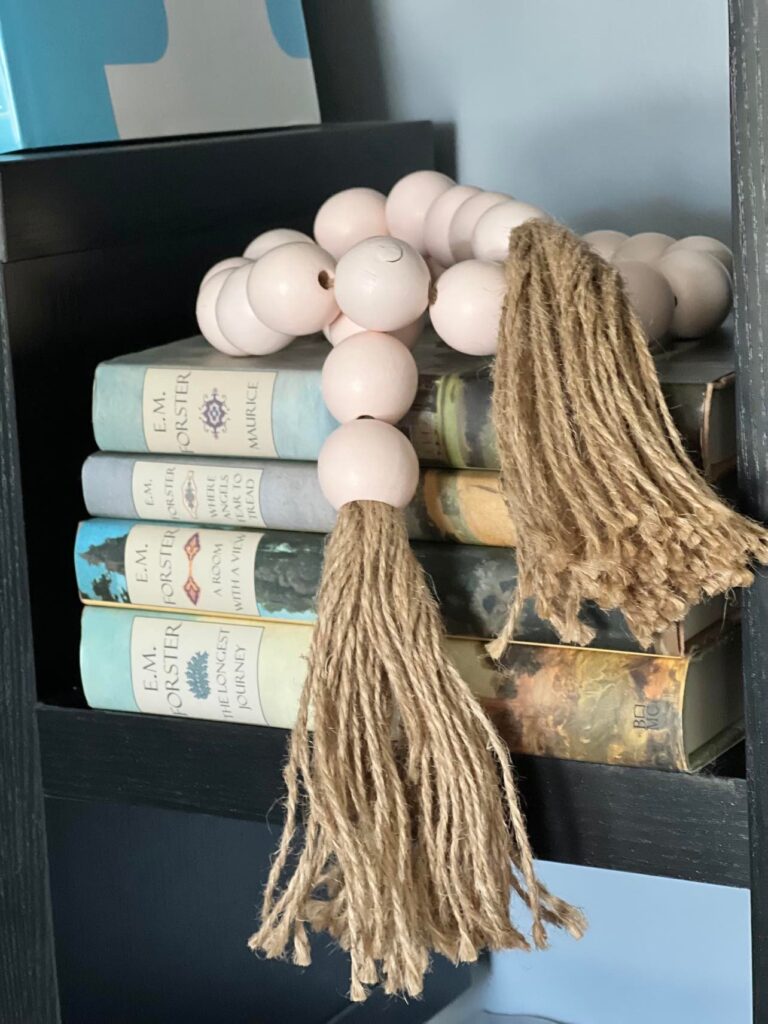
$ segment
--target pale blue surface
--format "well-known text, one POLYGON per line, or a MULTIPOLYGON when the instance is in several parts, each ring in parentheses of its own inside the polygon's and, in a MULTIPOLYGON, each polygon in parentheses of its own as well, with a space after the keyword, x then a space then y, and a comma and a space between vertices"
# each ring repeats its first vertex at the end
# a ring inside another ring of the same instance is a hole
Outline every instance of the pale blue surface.
POLYGON ((529 954, 505 953, 493 955, 483 1006, 493 1013, 524 1013, 550 1016, 567 1024, 751 1024, 749 897, 747 890, 542 862, 539 866, 543 881, 559 895, 585 908, 590 921, 589 933, 579 942, 553 932, 551 950, 529 954))
POLYGON ((86 700, 89 706, 106 710, 139 711, 134 697, 130 674, 130 639, 134 614, 125 608, 117 612, 95 607, 83 609, 80 654, 81 677, 86 700))
MULTIPOLYGON (((728 241, 730 233, 728 39, 726 0, 395 0, 360 0, 352 30, 345 28, 354 15, 347 0, 305 0, 312 47, 322 43, 325 58, 314 64, 325 119, 360 117, 426 118, 455 127, 458 176, 463 183, 504 191, 547 208, 580 231, 612 226, 630 231, 657 229, 675 234, 710 233, 728 241)), ((453 148, 446 139, 440 146, 443 154, 453 148)))

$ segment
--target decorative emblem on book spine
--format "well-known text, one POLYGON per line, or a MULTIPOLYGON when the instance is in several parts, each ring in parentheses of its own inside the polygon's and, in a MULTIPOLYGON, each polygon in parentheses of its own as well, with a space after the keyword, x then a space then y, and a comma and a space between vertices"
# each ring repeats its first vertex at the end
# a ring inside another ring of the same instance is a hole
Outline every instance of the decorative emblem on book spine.
POLYGON ((184 481, 182 488, 182 501, 186 510, 192 517, 196 517, 198 505, 197 498, 197 488, 193 471, 189 471, 184 481))
POLYGON ((208 652, 201 651, 194 654, 189 660, 186 667, 185 676, 188 688, 194 697, 199 700, 205 700, 210 694, 211 690, 208 671, 208 652))
POLYGON ((226 432, 229 410, 226 401, 226 396, 221 395, 215 387, 210 394, 206 395, 202 404, 200 418, 205 429, 213 434, 214 438, 218 439, 220 433, 226 432))
POLYGON ((184 591, 192 604, 197 606, 201 593, 201 588, 194 578, 193 571, 193 563, 196 556, 201 551, 201 545, 199 533, 195 532, 186 542, 183 549, 188 559, 188 577, 183 587, 184 591))

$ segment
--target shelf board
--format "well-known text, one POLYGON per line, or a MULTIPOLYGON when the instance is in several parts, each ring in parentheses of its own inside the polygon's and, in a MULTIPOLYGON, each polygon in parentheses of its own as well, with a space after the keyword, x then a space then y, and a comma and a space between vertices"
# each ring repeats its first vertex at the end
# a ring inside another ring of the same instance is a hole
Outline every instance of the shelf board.
MULTIPOLYGON (((516 763, 534 848, 541 859, 743 887, 749 886, 746 781, 707 774, 691 775, 523 756, 516 763)), ((37 710, 45 794, 57 798, 126 802, 252 820, 280 821, 286 732, 268 728, 40 705, 37 710)))

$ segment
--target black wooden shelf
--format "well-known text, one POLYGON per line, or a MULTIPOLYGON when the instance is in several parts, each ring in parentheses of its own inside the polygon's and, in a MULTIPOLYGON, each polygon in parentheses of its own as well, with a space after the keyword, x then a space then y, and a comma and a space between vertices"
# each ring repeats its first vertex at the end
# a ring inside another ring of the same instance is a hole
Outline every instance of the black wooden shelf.
MULTIPOLYGON (((748 821, 745 780, 708 774, 690 775, 533 757, 516 759, 533 844, 538 856, 548 860, 744 887, 749 885, 748 821)), ((282 770, 287 733, 276 729, 41 705, 37 707, 44 791, 50 797, 85 800, 122 801, 228 817, 281 822, 282 770)))

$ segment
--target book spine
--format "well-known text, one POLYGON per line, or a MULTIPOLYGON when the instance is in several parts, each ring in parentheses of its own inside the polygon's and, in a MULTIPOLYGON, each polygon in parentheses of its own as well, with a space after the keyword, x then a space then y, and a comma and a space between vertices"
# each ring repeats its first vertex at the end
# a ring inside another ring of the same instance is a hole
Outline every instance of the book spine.
MULTIPOLYGON (((153 523, 111 519, 92 519, 79 524, 75 546, 75 570, 82 601, 203 614, 215 614, 291 622, 312 622, 315 618, 314 601, 321 575, 325 536, 308 533, 203 528, 169 523, 153 523)), ((414 542, 414 550, 439 604, 447 633, 488 639, 501 631, 517 581, 516 558, 512 549, 414 542)), ((638 648, 619 613, 606 613, 586 607, 584 617, 596 631, 595 645, 626 650, 638 648)), ((528 642, 557 643, 557 637, 550 625, 537 616, 532 602, 527 602, 520 619, 518 636, 528 642)))
MULTIPOLYGON (((87 458, 83 468, 83 489, 86 508, 92 516, 166 521, 328 533, 335 523, 335 512, 320 491, 315 464, 295 461, 241 460, 126 455, 101 453, 87 458)), ((425 470, 416 495, 405 514, 411 539, 497 546, 515 546, 516 533, 501 493, 498 474, 481 471, 425 470)))
MULTIPOLYGON (((81 669, 85 697, 90 707, 292 728, 305 675, 311 632, 308 626, 271 622, 259 623, 88 606, 82 618, 81 669)), ((486 658, 480 641, 448 639, 445 649, 514 752, 676 770, 686 767, 682 739, 682 696, 688 668, 688 659, 514 644, 502 673, 486 658), (654 707, 653 729, 639 709, 654 707)))
POLYGON ((319 370, 258 370, 251 366, 238 368, 149 366, 131 363, 107 362, 96 367, 92 413, 94 433, 98 447, 107 451, 153 452, 166 454, 316 460, 323 441, 338 425, 322 402, 319 370))
MULTIPOLYGON (((108 362, 96 367, 93 403, 93 423, 97 446, 104 451, 217 456, 316 461, 323 442, 338 425, 325 408, 320 391, 320 370, 274 369, 170 368, 108 362)), ((487 365, 472 372, 421 375, 417 400, 401 424, 424 466, 498 470, 499 462, 491 411, 492 383, 487 365)), ((673 416, 690 452, 707 470, 714 462, 703 448, 709 435, 707 421, 728 403, 728 391, 719 392, 712 401, 706 400, 708 385, 664 384, 663 388, 673 416)), ((733 449, 733 435, 729 433, 727 448, 733 449)))
POLYGON ((474 690, 498 730, 513 752, 608 764, 618 764, 681 771, 688 769, 683 730, 683 698, 691 658, 636 654, 568 647, 513 644, 505 652, 503 673, 483 681, 486 688, 474 690))

